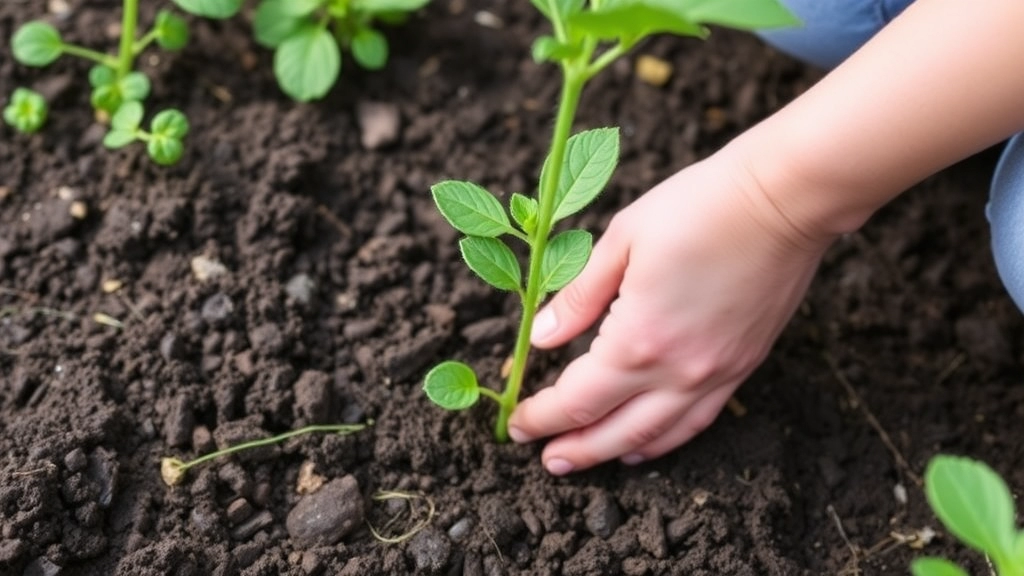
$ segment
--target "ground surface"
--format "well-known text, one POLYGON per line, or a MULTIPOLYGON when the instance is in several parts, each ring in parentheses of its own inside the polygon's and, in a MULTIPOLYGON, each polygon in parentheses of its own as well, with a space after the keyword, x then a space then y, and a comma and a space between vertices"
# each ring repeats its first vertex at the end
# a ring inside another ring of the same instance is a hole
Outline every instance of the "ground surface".
MULTIPOLYGON (((13 65, 7 42, 16 25, 39 15, 41 3, 0 3, 0 95, 23 83, 43 89, 54 103, 46 132, 28 139, 0 130, 0 574, 90 575, 669 574, 903 574, 915 552, 892 538, 937 525, 927 510, 917 480, 928 458, 940 450, 969 454, 991 462, 1019 490, 1024 484, 1024 451, 1017 440, 1024 409, 1024 324, 996 279, 982 211, 993 153, 982 154, 916 188, 830 252, 805 304, 764 365, 737 395, 747 413, 726 412, 709 431, 681 450, 635 469, 614 463, 565 478, 550 478, 539 465, 540 446, 493 445, 489 408, 455 416, 431 408, 418 386, 429 365, 451 355, 471 362, 493 381, 510 346, 517 303, 482 286, 457 260, 456 238, 430 205, 428 186, 444 178, 472 179, 501 194, 530 189, 547 144, 557 87, 555 70, 530 61, 529 40, 546 27, 526 1, 439 0, 392 35, 392 60, 386 71, 365 74, 346 61, 342 82, 325 101, 300 107, 281 97, 270 75, 270 56, 251 42, 247 21, 193 23, 194 42, 181 54, 142 58, 155 81, 151 107, 180 106, 193 121, 186 155, 179 168, 157 169, 136 149, 111 153, 96 146, 103 132, 88 113, 84 63, 64 60, 44 72, 13 65), (331 484, 319 507, 346 497, 375 527, 396 536, 425 515, 426 501, 373 501, 379 491, 400 490, 430 498, 437 511, 428 528, 402 544, 381 544, 361 522, 337 544, 317 543, 315 521, 297 513, 299 470, 307 463, 331 484), (264 436, 313 422, 362 422, 371 417, 376 425, 350 437, 317 436, 193 471, 184 485, 170 490, 161 483, 157 463, 162 455, 190 456, 230 440, 264 436), (400 116, 398 141, 373 151, 363 146, 360 120, 376 103, 400 116), (204 282, 190 268, 197 255, 224 263, 228 273, 204 282), (118 320, 123 329, 95 322, 96 312, 118 320)), ((661 38, 638 50, 667 59, 676 69, 670 84, 658 89, 636 79, 630 60, 604 74, 585 93, 578 127, 617 125, 624 129, 622 163, 611 188, 579 223, 598 233, 615 210, 678 168, 700 158, 807 87, 817 76, 748 36, 719 32, 707 43, 661 38)), ((60 26, 68 40, 108 48, 114 2, 74 0, 60 26)), ((530 389, 548 384, 585 341, 558 352, 534 356, 530 389)), ((971 558, 946 538, 926 550, 971 558)))

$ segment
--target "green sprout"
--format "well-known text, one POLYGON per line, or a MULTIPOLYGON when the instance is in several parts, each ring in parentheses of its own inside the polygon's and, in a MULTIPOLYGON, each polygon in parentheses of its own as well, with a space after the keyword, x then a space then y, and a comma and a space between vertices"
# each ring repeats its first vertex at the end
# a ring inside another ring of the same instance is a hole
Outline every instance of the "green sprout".
POLYGON ((16 88, 12 95, 9 104, 4 108, 3 117, 6 123, 25 134, 32 134, 38 131, 45 122, 48 110, 46 101, 38 92, 25 88, 16 88))
POLYGON ((428 397, 443 408, 457 411, 472 406, 482 394, 500 405, 494 433, 497 441, 508 441, 508 419, 517 405, 530 349, 530 333, 536 311, 548 295, 569 283, 584 268, 592 249, 592 236, 584 230, 570 230, 551 235, 556 223, 582 210, 597 197, 611 177, 619 156, 619 136, 617 128, 599 128, 570 136, 581 93, 587 82, 643 39, 658 32, 701 38, 708 36, 707 23, 745 30, 795 25, 799 22, 776 0, 530 0, 551 23, 555 35, 536 38, 532 49, 534 60, 555 62, 562 71, 561 95, 549 151, 541 171, 536 199, 517 193, 510 196, 508 213, 493 194, 472 182, 446 181, 431 187, 436 206, 449 223, 466 236, 459 242, 462 255, 470 269, 492 286, 518 294, 522 313, 506 387, 501 393, 479 385, 474 371, 464 363, 449 360, 436 366, 425 376, 424 389, 428 397), (500 237, 508 236, 524 242, 530 252, 525 280, 517 256, 500 237))
POLYGON ((120 107, 111 120, 111 129, 104 138, 103 143, 106 147, 113 149, 121 148, 136 141, 141 141, 147 143, 147 153, 155 163, 166 166, 176 164, 184 152, 182 140, 189 130, 187 118, 179 111, 172 109, 162 111, 153 118, 149 132, 140 128, 144 113, 142 105, 137 102, 127 102, 120 107))
POLYGON ((277 444, 294 437, 312 433, 331 433, 341 435, 348 435, 362 430, 373 425, 373 420, 363 424, 321 425, 313 425, 286 432, 272 437, 248 441, 209 453, 189 461, 185 461, 172 457, 162 457, 160 470, 162 480, 169 486, 173 487, 183 482, 189 469, 199 465, 230 454, 246 450, 277 444))
MULTIPOLYGON (((930 461, 925 474, 925 492, 930 506, 948 531, 965 544, 988 557, 1000 576, 1021 576, 1024 572, 1024 531, 1018 530, 1015 524, 1015 504, 1009 488, 1000 476, 986 464, 968 458, 940 455, 930 461)), ((953 562, 940 558, 926 557, 914 560, 911 569, 914 576, 967 576, 967 572, 953 562)))

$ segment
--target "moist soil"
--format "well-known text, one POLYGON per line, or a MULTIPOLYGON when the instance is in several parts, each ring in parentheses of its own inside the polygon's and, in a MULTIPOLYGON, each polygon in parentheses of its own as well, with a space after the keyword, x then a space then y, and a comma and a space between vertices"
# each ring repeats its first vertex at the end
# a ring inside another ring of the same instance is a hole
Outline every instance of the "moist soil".
MULTIPOLYGON (((29 138, 0 127, 0 574, 62 575, 684 574, 688 575, 905 574, 922 529, 939 533, 922 553, 951 555, 981 574, 985 565, 946 536, 927 509, 919 481, 928 458, 939 452, 964 453, 991 463, 1018 491, 1024 484, 1024 451, 1016 439, 1024 410, 1024 323, 999 283, 991 259, 983 211, 996 150, 983 153, 915 187, 830 251, 804 304, 765 362, 708 432, 661 459, 635 467, 613 463, 558 479, 539 466, 540 445, 498 445, 489 436, 494 412, 488 405, 456 415, 431 407, 419 386, 429 366, 450 356, 472 363, 488 382, 497 382, 518 321, 517 301, 482 285, 459 261, 456 238, 431 205, 429 185, 447 178, 476 180, 500 196, 531 190, 547 146, 559 84, 555 68, 531 62, 530 41, 548 28, 527 1, 437 0, 400 28, 388 29, 392 60, 383 72, 363 72, 346 59, 340 83, 325 100, 304 106, 286 100, 272 80, 272 56, 251 41, 248 15, 226 22, 191 20, 193 42, 180 54, 147 53, 139 62, 154 80, 149 109, 178 106, 192 119, 185 157, 176 168, 156 168, 137 146, 113 153, 98 145, 104 131, 88 110, 87 64, 66 58, 43 72, 14 65, 7 41, 18 24, 44 15, 70 40, 99 48, 115 46, 116 2, 72 0, 63 16, 45 15, 37 1, 0 3, 0 93, 34 85, 53 103, 47 130, 29 138), (314 435, 193 469, 182 485, 169 489, 159 478, 161 456, 190 457, 237 440, 263 437, 312 423, 368 421, 374 425, 350 436, 314 435), (223 264, 223 273, 201 281, 192 266, 197 257, 223 264), (413 537, 392 544, 376 539, 369 526, 392 538, 421 525, 431 505, 436 512, 413 537), (342 509, 351 532, 315 522, 342 509), (388 490, 413 498, 374 500, 388 490)), ((576 223, 599 234, 612 214, 660 180, 712 151, 813 84, 819 75, 744 34, 716 30, 708 42, 658 37, 635 51, 664 59, 675 68, 669 83, 657 88, 638 79, 630 57, 597 78, 584 95, 577 127, 621 126, 622 163, 609 189, 576 223)), ((526 392, 551 384, 562 366, 588 346, 585 337, 562 350, 534 354, 526 392)))

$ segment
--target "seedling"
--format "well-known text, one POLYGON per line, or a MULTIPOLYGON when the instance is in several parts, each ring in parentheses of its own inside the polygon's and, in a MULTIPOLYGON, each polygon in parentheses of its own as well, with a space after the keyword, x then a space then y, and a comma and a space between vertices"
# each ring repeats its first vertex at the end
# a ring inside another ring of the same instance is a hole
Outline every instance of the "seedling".
POLYGON ((161 459, 161 477, 168 486, 175 486, 183 482, 189 469, 217 458, 245 450, 272 445, 300 435, 315 433, 333 433, 341 435, 345 435, 360 431, 373 424, 372 420, 366 424, 320 425, 313 425, 283 433, 272 437, 244 442, 215 451, 186 462, 174 457, 165 457, 161 459))
POLYGON ((499 289, 517 293, 521 302, 522 313, 506 387, 501 393, 480 385, 473 370, 464 363, 449 360, 434 367, 425 377, 424 390, 431 400, 449 410, 461 410, 474 405, 482 394, 500 406, 494 432, 498 442, 508 440, 507 421, 517 405, 530 349, 529 337, 535 313, 546 296, 566 285, 584 268, 592 248, 591 234, 582 230, 569 230, 552 235, 555 224, 588 206, 607 184, 618 161, 619 137, 617 128, 603 128, 570 135, 581 92, 588 81, 644 38, 660 32, 700 38, 708 36, 707 23, 740 29, 754 29, 795 25, 799 22, 775 0, 530 0, 551 23, 555 35, 538 37, 532 46, 534 60, 555 62, 562 71, 561 95, 549 152, 542 167, 536 199, 517 193, 510 195, 508 213, 493 194, 472 182, 444 181, 432 187, 432 194, 439 211, 453 227, 467 236, 460 241, 461 254, 469 267, 486 282, 499 289), (525 281, 516 255, 501 237, 510 236, 526 244, 529 254, 525 281))
POLYGON ((103 142, 106 147, 113 149, 121 148, 135 141, 146 142, 148 154, 155 163, 162 165, 171 165, 177 163, 184 151, 182 140, 189 130, 188 121, 182 113, 176 110, 165 110, 156 115, 151 122, 151 128, 148 132, 140 128, 144 112, 142 105, 137 102, 127 102, 120 107, 111 120, 111 129, 105 137, 103 142))
MULTIPOLYGON (((925 474, 925 491, 930 506, 948 531, 965 544, 988 557, 1000 576, 1024 576, 1024 532, 1017 529, 1015 523, 1015 504, 1009 488, 1000 476, 986 464, 968 458, 940 455, 931 460, 925 474)), ((914 576, 967 576, 967 572, 955 563, 942 558, 926 557, 914 560, 911 568, 914 576)))
POLYGON ((49 108, 44 98, 38 93, 26 88, 17 88, 12 94, 9 104, 4 108, 3 115, 5 122, 20 132, 30 134, 37 132, 45 122, 49 108))

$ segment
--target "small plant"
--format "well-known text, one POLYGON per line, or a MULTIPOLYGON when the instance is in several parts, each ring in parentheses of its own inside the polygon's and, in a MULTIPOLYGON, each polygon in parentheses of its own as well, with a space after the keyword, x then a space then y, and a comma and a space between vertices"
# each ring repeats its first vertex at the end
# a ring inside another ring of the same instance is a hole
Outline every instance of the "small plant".
POLYGON ((111 120, 111 129, 104 138, 104 146, 113 149, 121 148, 135 141, 146 142, 148 155, 159 165, 171 165, 176 163, 182 155, 184 148, 182 140, 187 133, 189 127, 187 119, 181 112, 171 109, 160 112, 152 119, 150 132, 146 132, 140 128, 144 112, 141 104, 137 102, 127 102, 120 107, 111 120))
POLYGON ((536 199, 517 193, 510 195, 508 213, 494 195, 472 182, 444 181, 432 187, 432 194, 439 211, 453 227, 467 236, 460 241, 461 254, 469 267, 486 282, 499 289, 515 292, 520 297, 522 313, 506 387, 501 393, 479 385, 475 372, 464 363, 449 360, 434 367, 425 377, 424 390, 430 399, 445 409, 460 410, 474 405, 482 394, 500 405, 494 434, 499 441, 508 440, 507 421, 517 405, 530 349, 529 337, 535 313, 546 296, 568 284, 585 266, 593 244, 590 233, 578 229, 552 234, 555 223, 582 210, 597 197, 610 178, 617 163, 619 148, 618 129, 603 128, 570 135, 581 92, 588 81, 644 38, 660 32, 702 38, 708 34, 705 23, 741 29, 753 29, 794 25, 799 22, 775 0, 530 0, 553 25, 554 35, 537 38, 532 47, 534 60, 558 63, 562 72, 562 90, 549 152, 543 165, 536 199), (524 279, 518 258, 500 237, 509 236, 525 243, 529 251, 527 272, 524 279))
POLYGON ((24 134, 32 134, 38 131, 45 122, 49 108, 44 98, 38 93, 26 88, 17 88, 12 94, 9 104, 4 108, 3 117, 6 123, 24 134))
POLYGON ((183 482, 189 469, 217 458, 241 451, 276 444, 297 436, 313 433, 330 433, 345 435, 360 431, 373 424, 372 420, 366 424, 320 425, 313 425, 283 433, 272 437, 245 442, 206 454, 189 461, 185 461, 172 457, 165 457, 161 459, 161 477, 166 485, 173 487, 183 482))
MULTIPOLYGON (((1000 476, 986 464, 968 458, 940 455, 930 461, 925 474, 926 497, 932 509, 948 531, 961 541, 989 558, 1000 576, 1024 576, 1024 531, 1018 530, 1015 524, 1015 504, 1009 488, 1000 476)), ((914 576, 967 576, 967 572, 955 563, 942 558, 926 557, 914 560, 911 568, 914 576)))

